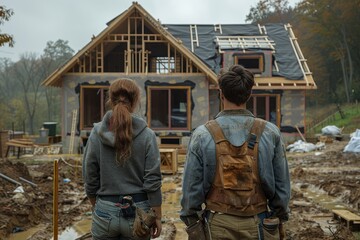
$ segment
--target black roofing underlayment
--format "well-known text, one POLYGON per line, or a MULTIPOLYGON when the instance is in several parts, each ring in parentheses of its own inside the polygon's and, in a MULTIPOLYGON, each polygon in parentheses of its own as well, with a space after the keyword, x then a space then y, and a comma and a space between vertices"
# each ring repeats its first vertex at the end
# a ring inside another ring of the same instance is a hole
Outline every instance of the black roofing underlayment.
MULTIPOLYGON (((295 53, 290 40, 289 35, 283 24, 265 24, 266 34, 261 34, 257 25, 249 24, 221 24, 222 34, 219 30, 215 31, 214 25, 206 25, 202 24, 196 25, 197 31, 197 35, 199 43, 198 47, 194 43, 194 54, 198 57, 211 69, 216 73, 218 73, 220 69, 219 63, 220 61, 220 57, 217 52, 216 36, 267 36, 275 42, 275 52, 273 55, 278 65, 279 70, 278 72, 273 70, 272 75, 275 76, 280 76, 290 80, 302 80, 304 77, 295 53)), ((190 25, 165 24, 164 27, 176 38, 180 38, 182 42, 191 52, 191 38, 190 25)))

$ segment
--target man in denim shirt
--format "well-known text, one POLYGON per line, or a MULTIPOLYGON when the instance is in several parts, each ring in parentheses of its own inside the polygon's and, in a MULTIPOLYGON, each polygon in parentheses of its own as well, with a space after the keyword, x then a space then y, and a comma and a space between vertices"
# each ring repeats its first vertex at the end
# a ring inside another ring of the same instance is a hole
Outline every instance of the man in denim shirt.
MULTIPOLYGON (((261 218, 272 216, 279 218, 280 239, 284 239, 284 229, 281 225, 288 220, 290 193, 290 179, 284 144, 278 127, 267 121, 260 139, 258 151, 258 169, 261 187, 267 200, 268 210, 252 216, 238 216, 227 213, 212 211, 206 207, 206 200, 215 178, 217 161, 214 140, 205 125, 199 126, 192 134, 191 140, 188 146, 187 154, 182 186, 183 194, 181 201, 180 219, 188 226, 197 221, 199 212, 205 208, 205 213, 210 223, 210 231, 213 239, 238 239, 258 239, 263 238, 261 227, 261 218)), ((254 122, 255 117, 250 111, 246 110, 246 103, 250 97, 252 88, 254 84, 254 77, 251 72, 239 65, 234 65, 219 77, 220 96, 224 109, 214 118, 221 128, 227 140, 234 146, 242 146, 248 139, 250 130, 254 122)))

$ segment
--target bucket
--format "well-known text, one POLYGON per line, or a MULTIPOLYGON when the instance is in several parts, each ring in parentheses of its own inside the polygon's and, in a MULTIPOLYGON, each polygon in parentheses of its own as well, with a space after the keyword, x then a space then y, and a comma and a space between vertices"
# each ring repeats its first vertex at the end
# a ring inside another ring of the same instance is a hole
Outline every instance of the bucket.
POLYGON ((43 128, 42 127, 39 131, 40 138, 41 136, 43 138, 48 137, 49 133, 49 129, 43 128))
POLYGON ((43 127, 49 130, 48 136, 56 136, 56 128, 57 122, 44 122, 43 125, 43 127))

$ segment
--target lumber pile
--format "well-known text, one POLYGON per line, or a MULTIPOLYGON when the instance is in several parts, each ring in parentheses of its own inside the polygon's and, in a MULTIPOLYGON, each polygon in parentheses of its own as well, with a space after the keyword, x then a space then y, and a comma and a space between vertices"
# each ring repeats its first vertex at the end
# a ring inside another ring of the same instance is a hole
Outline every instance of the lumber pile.
POLYGON ((17 158, 19 158, 21 152, 25 152, 25 150, 29 148, 33 149, 34 148, 34 144, 33 140, 24 138, 20 139, 10 139, 10 140, 6 142, 7 148, 6 157, 8 157, 11 148, 15 149, 16 147, 17 149, 17 158))

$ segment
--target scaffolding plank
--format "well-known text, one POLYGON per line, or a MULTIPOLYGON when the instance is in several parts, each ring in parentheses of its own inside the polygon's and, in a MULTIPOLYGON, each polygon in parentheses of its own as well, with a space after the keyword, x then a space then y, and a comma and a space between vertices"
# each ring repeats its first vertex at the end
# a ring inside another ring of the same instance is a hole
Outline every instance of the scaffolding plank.
POLYGON ((347 228, 350 228, 350 225, 356 225, 360 224, 360 216, 347 210, 339 209, 336 209, 332 210, 332 211, 334 215, 334 218, 340 218, 340 220, 345 220, 347 225, 347 228))

